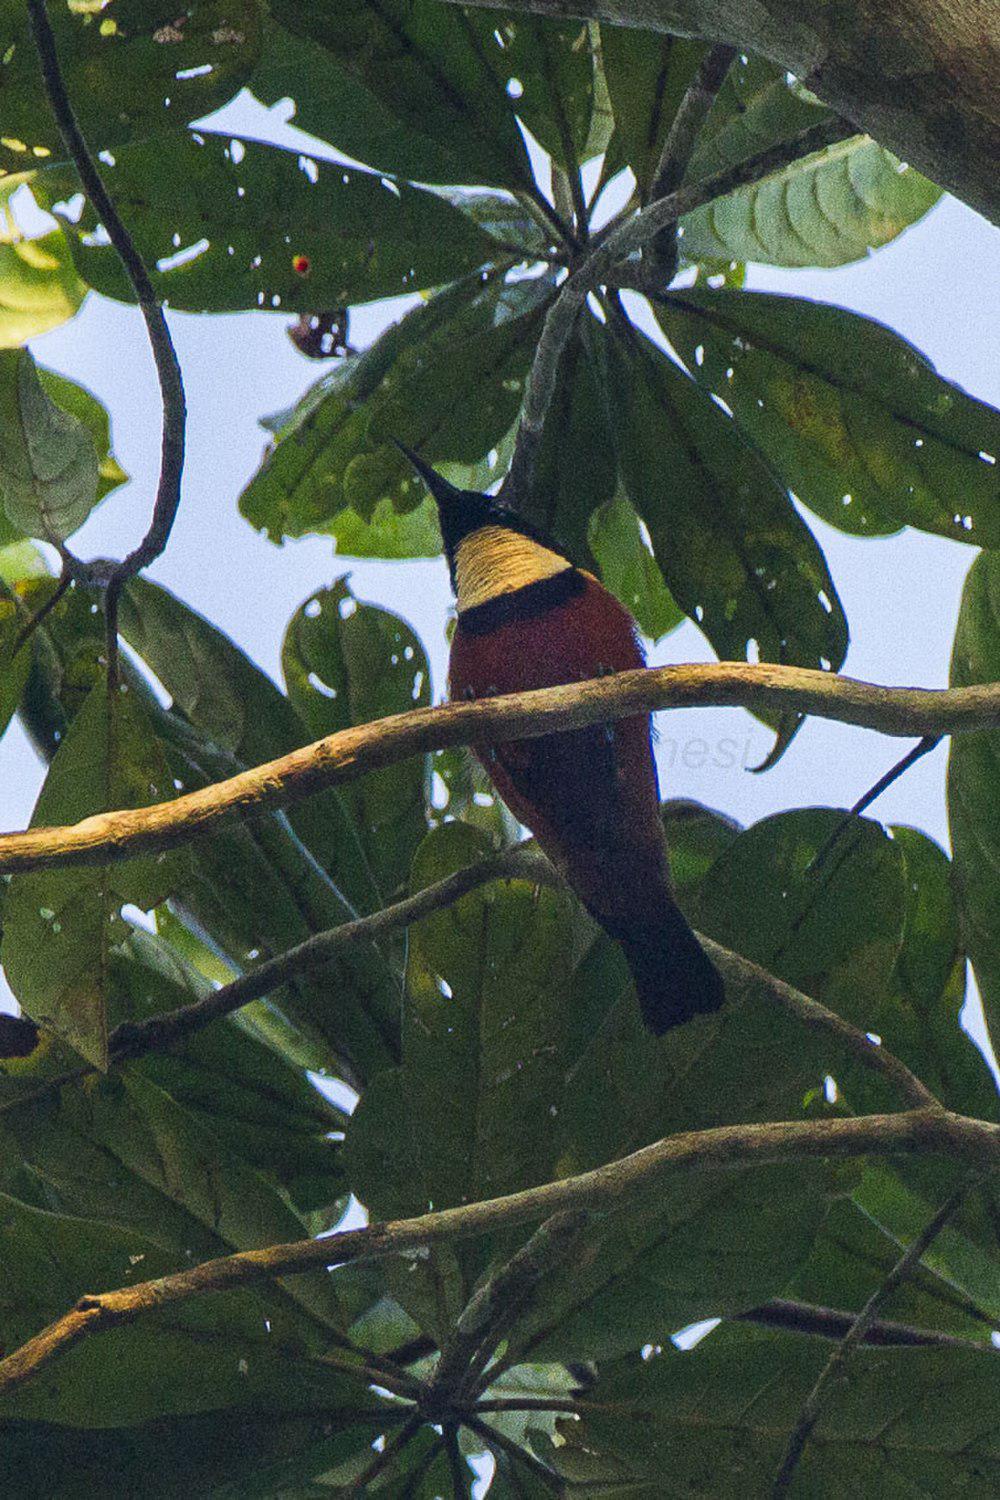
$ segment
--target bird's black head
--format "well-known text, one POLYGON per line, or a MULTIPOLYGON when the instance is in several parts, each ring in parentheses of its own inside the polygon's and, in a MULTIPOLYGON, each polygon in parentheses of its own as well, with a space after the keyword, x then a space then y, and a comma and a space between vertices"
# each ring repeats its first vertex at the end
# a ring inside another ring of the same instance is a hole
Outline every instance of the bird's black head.
POLYGON ((549 537, 496 498, 480 492, 460 489, 442 477, 415 452, 399 441, 393 440, 426 485, 437 504, 445 551, 453 576, 457 549, 461 541, 471 533, 485 526, 500 526, 520 533, 548 548, 558 550, 549 537))

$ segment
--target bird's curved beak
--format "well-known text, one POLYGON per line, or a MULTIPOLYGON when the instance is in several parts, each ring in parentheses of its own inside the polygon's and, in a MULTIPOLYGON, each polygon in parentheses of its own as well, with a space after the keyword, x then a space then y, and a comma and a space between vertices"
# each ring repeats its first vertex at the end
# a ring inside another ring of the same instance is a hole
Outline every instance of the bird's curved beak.
POLYGON ((398 439, 392 438, 393 442, 402 453, 425 484, 439 506, 443 506, 462 497, 464 492, 451 484, 415 452, 398 439))

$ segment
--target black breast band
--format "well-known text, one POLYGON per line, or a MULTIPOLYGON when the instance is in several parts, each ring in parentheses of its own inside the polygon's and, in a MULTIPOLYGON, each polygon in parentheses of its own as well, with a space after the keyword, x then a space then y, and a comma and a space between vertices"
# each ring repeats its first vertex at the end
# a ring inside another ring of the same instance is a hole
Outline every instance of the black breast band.
POLYGON ((459 612, 459 619, 463 632, 472 635, 484 635, 515 621, 526 621, 538 617, 578 596, 586 588, 586 577, 575 568, 568 568, 560 572, 512 591, 500 594, 482 604, 459 612))

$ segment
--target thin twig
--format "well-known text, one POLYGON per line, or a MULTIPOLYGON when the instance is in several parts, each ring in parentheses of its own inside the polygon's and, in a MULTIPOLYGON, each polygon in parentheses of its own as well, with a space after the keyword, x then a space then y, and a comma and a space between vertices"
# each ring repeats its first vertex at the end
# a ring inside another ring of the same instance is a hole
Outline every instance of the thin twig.
MULTIPOLYGON (((646 196, 651 202, 664 198, 681 185, 687 172, 698 137, 737 54, 737 47, 721 43, 709 48, 684 95, 672 122, 646 196)), ((652 242, 651 251, 658 264, 662 285, 668 285, 677 269, 677 237, 675 223, 661 230, 652 242)))
POLYGON ((346 729, 281 757, 175 799, 142 808, 104 812, 67 827, 41 827, 0 836, 0 874, 49 867, 113 862, 187 842, 227 815, 270 810, 419 753, 460 744, 489 745, 614 720, 667 707, 736 706, 807 713, 897 736, 966 732, 1000 728, 1000 682, 948 689, 888 688, 821 671, 773 664, 713 663, 638 669, 574 684, 416 710, 346 729))
MULTIPOLYGON (((520 877, 548 882, 559 878, 529 841, 469 865, 415 894, 367 916, 348 921, 318 933, 186 1006, 137 1020, 121 1022, 108 1038, 108 1066, 174 1047, 220 1019, 269 994, 294 977, 321 966, 346 947, 363 942, 373 942, 453 904, 464 895, 490 881, 520 877)), ((99 1071, 89 1062, 59 1074, 0 1104, 0 1116, 34 1102, 99 1071)))
POLYGON ((390 1438, 386 1440, 382 1449, 376 1453, 374 1459, 348 1488, 346 1494, 363 1496, 375 1480, 390 1467, 393 1462, 409 1444, 423 1425, 423 1419, 417 1415, 412 1417, 390 1438))
POLYGON ((71 1311, 41 1331, 0 1362, 0 1396, 30 1380, 59 1355, 94 1333, 133 1322, 157 1308, 261 1281, 392 1254, 403 1254, 477 1234, 498 1234, 565 1210, 609 1214, 653 1193, 661 1181, 682 1170, 747 1170, 772 1163, 935 1152, 982 1169, 1000 1168, 1000 1125, 940 1110, 926 1109, 891 1115, 875 1115, 816 1121, 772 1122, 678 1133, 601 1167, 502 1197, 310 1240, 238 1252, 153 1280, 109 1292, 82 1296, 71 1311))
MULTIPOLYGON (((166 546, 178 508, 184 457, 186 408, 182 376, 163 310, 145 265, 116 208, 78 124, 61 71, 55 39, 46 11, 45 0, 27 0, 28 12, 46 95, 66 150, 78 174, 82 186, 123 265, 143 316, 158 376, 163 412, 160 474, 149 529, 139 545, 111 569, 110 584, 113 599, 124 583, 158 557, 166 546)), ((64 553, 64 562, 69 561, 81 581, 94 582, 86 566, 64 553)), ((107 564, 102 562, 98 565, 105 583, 107 564)))
POLYGON ((58 604, 73 582, 72 573, 64 570, 59 579, 54 590, 48 597, 21 627, 11 647, 10 655, 13 660, 30 639, 49 614, 58 604))
POLYGON ((924 736, 920 741, 853 804, 806 867, 805 873, 814 872, 821 867, 854 819, 859 816, 898 779, 919 760, 935 749, 942 739, 940 734, 924 736))
POLYGON ((559 1213, 539 1226, 530 1239, 475 1292, 457 1320, 452 1336, 443 1351, 427 1393, 428 1410, 443 1412, 474 1390, 482 1369, 511 1321, 520 1315, 549 1268, 570 1253, 588 1219, 587 1213, 559 1213))
POLYGON ((843 1338, 831 1354, 805 1401, 783 1456, 772 1490, 772 1500, 781 1500, 787 1494, 807 1442, 817 1423, 828 1388, 836 1379, 841 1378, 846 1363, 857 1346, 863 1343, 876 1317, 878 1308, 908 1277, 941 1231, 960 1206, 978 1177, 969 1180, 959 1187, 934 1215, 896 1263, 853 1321, 843 1338))
MULTIPOLYGON (((856 1313, 787 1299, 776 1298, 760 1306, 729 1315, 729 1319, 825 1339, 842 1339, 856 1321, 856 1313)), ((888 1347, 942 1347, 983 1352, 994 1357, 1000 1357, 994 1345, 985 1341, 978 1342, 939 1330, 921 1328, 898 1321, 876 1319, 870 1323, 864 1334, 864 1343, 871 1346, 888 1347)), ((984 1316, 983 1322, 992 1327, 992 1320, 984 1316)))

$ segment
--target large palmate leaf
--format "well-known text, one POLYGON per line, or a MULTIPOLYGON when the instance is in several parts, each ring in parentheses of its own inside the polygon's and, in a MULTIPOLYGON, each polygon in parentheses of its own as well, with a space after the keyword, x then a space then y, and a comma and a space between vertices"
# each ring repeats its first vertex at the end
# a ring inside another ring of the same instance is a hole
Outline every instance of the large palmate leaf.
POLYGON ((80 307, 86 290, 75 269, 65 240, 59 230, 37 239, 15 239, 0 243, 0 349, 17 347, 70 319, 80 307))
POLYGON ((614 131, 608 146, 608 171, 614 171, 628 164, 636 178, 642 200, 646 201, 666 136, 685 91, 706 52, 706 44, 685 38, 643 32, 632 28, 604 27, 600 36, 603 65, 614 118, 614 131))
MULTIPOLYGON (((173 125, 179 128, 228 101, 248 78, 258 56, 262 7, 257 0, 196 0, 179 11, 173 0, 116 0, 112 13, 91 4, 54 6, 50 17, 70 100, 91 149, 97 152, 173 125)), ((62 141, 43 88, 25 6, 15 0, 0 3, 0 56, 3 60, 3 139, 0 143, 0 171, 19 172, 63 156, 62 141)))
MULTIPOLYGON (((283 147, 185 132, 124 147, 104 173, 106 183, 152 273, 158 292, 175 307, 197 311, 253 309, 306 311, 414 292, 466 273, 496 253, 495 242, 441 196, 334 163, 319 162, 283 147)), ((114 249, 77 232, 70 243, 82 278, 105 294, 129 300, 135 297, 114 249)), ((72 188, 63 172, 42 175, 35 189, 50 205, 72 188)), ((88 219, 78 229, 93 228, 88 219)))
POLYGON ((653 552, 676 602, 697 622, 721 657, 783 661, 836 670, 847 651, 847 625, 820 549, 761 459, 742 439, 737 427, 660 350, 636 333, 624 342, 592 326, 589 340, 603 369, 620 472, 630 500, 650 531, 653 552))
MULTIPOLYGON (((494 17, 444 11, 431 0, 346 0, 333 10, 297 0, 278 0, 271 8, 276 21, 292 33, 321 44, 348 75, 360 84, 404 130, 432 143, 437 157, 446 156, 431 180, 528 188, 532 182, 528 158, 515 118, 517 90, 505 58, 506 47, 494 17)), ((332 142, 344 149, 344 141, 331 134, 332 142)), ((431 153, 425 164, 434 169, 431 153)))
POLYGON ((855 136, 800 159, 758 182, 737 190, 683 216, 681 222, 683 254, 687 260, 736 260, 790 266, 836 266, 866 257, 871 248, 884 245, 924 215, 937 202, 942 190, 867 136, 855 136))
MULTIPOLYGON (((401 617, 356 600, 345 578, 312 596, 290 620, 283 647, 283 666, 290 697, 315 738, 431 703, 430 668, 421 642, 401 617)), ((429 758, 413 758, 379 770, 347 786, 341 794, 355 822, 373 877, 385 903, 406 882, 415 849, 427 831, 429 758)))
MULTIPOLYGON (((545 1458, 567 1478, 600 1487, 599 1492, 637 1496, 662 1495, 664 1474, 676 1493, 689 1495, 768 1494, 799 1412, 830 1351, 822 1342, 727 1327, 684 1354, 670 1347, 646 1362, 634 1357, 605 1368, 587 1400, 599 1408, 579 1422, 560 1422, 561 1447, 548 1447, 545 1458)), ((988 1500, 1000 1482, 1000 1451, 994 1412, 1000 1392, 1000 1363, 976 1351, 913 1349, 855 1351, 847 1378, 830 1390, 789 1492, 797 1500, 827 1500, 849 1493, 861 1500, 903 1500, 916 1494, 959 1492, 973 1500, 988 1500)))
MULTIPOLYGON (((766 1003, 744 1005, 720 1022, 693 1023, 655 1044, 642 1028, 621 952, 560 895, 516 882, 473 894, 412 931, 403 1068, 379 1079, 362 1100, 348 1134, 346 1165, 353 1187, 379 1218, 473 1200, 601 1164, 674 1129, 756 1118, 795 1117, 804 1096, 820 1079, 830 1050, 766 1003)), ((575 1359, 614 1353, 666 1335, 683 1323, 775 1295, 805 1258, 827 1207, 828 1176, 820 1169, 790 1167, 726 1179, 706 1177, 659 1184, 656 1199, 589 1231, 567 1267, 550 1276, 539 1304, 508 1337, 510 1358, 575 1359)), ((391 1274, 394 1295, 437 1338, 442 1337, 442 1302, 454 1309, 492 1253, 510 1253, 505 1248, 468 1244, 391 1274)), ((478 855, 486 841, 460 825, 449 824, 430 835, 417 857, 414 877, 423 883, 478 855)), ((673 822, 675 852, 684 847, 683 818, 673 822)), ((700 821, 694 844, 704 847, 700 821)))
POLYGON ((781 68, 763 57, 743 53, 734 58, 695 144, 687 175, 689 181, 701 180, 722 172, 828 118, 829 110, 781 68))
POLYGON ((29 350, 0 351, 0 495, 7 519, 19 532, 53 542, 62 542, 83 523, 99 498, 98 456, 93 439, 81 419, 54 401, 39 379, 39 374, 29 350))
POLYGON ((696 382, 726 401, 738 425, 797 496, 825 520, 850 534, 887 535, 907 525, 983 546, 1000 546, 996 461, 1000 453, 1000 413, 942 378, 922 354, 885 326, 841 308, 774 294, 692 289, 669 294, 655 309, 660 325, 696 382))
MULTIPOLYGON (((948 809, 964 935, 982 995, 987 1027, 995 1050, 1000 1050, 1000 731, 958 735, 952 740, 948 774, 948 809)), ((957 686, 1000 680, 1000 561, 994 553, 983 553, 972 564, 964 589, 951 664, 951 684, 957 686)))
MULTIPOLYGON (((177 880, 179 856, 157 855, 79 869, 57 868, 16 876, 5 903, 2 960, 9 986, 32 1019, 45 1024, 100 1067, 107 1059, 107 978, 111 952, 123 936, 119 912, 125 902, 147 910, 163 901, 177 880)), ((32 826, 68 824, 105 809, 141 806, 165 799, 169 782, 168 772, 140 706, 129 690, 110 695, 104 681, 99 680, 57 751, 33 813, 32 826)))
POLYGON ((272 420, 278 441, 240 498, 243 514, 275 539, 333 529, 348 506, 365 521, 377 514, 380 529, 390 529, 387 501, 405 513, 425 503, 426 493, 391 439, 402 439, 428 459, 476 462, 508 431, 518 411, 523 383, 553 287, 548 277, 509 283, 495 276, 483 281, 476 277, 442 291, 390 328, 364 355, 344 359, 316 384, 292 411, 272 420))

